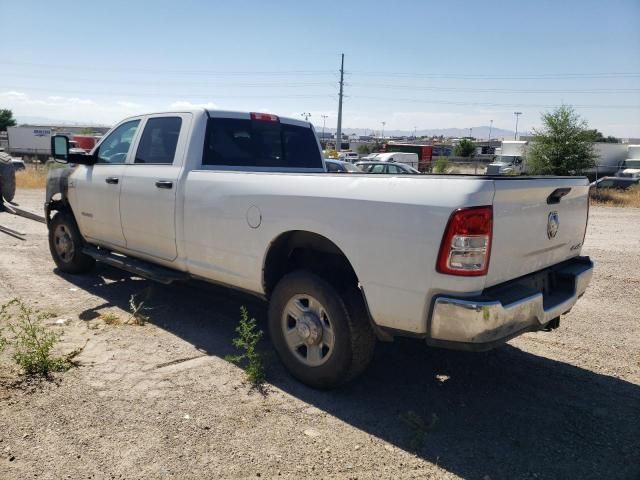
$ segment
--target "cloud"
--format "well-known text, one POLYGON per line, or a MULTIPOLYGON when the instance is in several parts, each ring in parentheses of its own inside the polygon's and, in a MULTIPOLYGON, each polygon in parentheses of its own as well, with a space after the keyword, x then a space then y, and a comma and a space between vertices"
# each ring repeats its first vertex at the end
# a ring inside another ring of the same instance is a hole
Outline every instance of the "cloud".
POLYGON ((221 108, 218 105, 211 102, 203 103, 194 103, 187 101, 177 101, 170 104, 170 108, 175 109, 193 109, 198 108, 213 109, 217 109, 221 108))
POLYGON ((141 107, 142 107, 142 105, 138 103, 126 101, 117 101, 116 104, 118 105, 126 108, 137 109, 141 107))

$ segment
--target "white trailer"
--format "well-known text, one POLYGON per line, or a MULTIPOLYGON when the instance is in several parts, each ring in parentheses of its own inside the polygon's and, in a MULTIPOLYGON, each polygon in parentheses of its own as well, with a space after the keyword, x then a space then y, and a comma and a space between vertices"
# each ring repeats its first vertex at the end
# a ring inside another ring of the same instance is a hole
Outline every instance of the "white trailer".
POLYGON ((17 156, 37 158, 44 161, 49 158, 51 151, 50 141, 52 133, 51 127, 7 127, 8 139, 8 150, 10 154, 17 156))

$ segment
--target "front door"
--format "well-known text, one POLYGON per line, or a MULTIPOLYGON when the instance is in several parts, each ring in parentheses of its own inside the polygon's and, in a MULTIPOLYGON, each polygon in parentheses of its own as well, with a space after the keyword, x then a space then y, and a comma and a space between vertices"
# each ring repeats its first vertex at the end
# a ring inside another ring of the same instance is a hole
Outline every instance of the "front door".
POLYGON ((125 173, 120 196, 120 213, 123 231, 128 249, 169 261, 173 260, 177 257, 176 238, 176 194, 186 148, 186 133, 190 130, 191 114, 163 114, 146 118, 133 161, 125 167, 125 173))
POLYGON ((100 144, 95 154, 98 160, 96 164, 89 166, 79 165, 70 178, 69 186, 76 219, 83 236, 100 244, 122 247, 126 246, 121 224, 119 199, 125 166, 140 123, 140 119, 125 121, 112 131, 100 144))

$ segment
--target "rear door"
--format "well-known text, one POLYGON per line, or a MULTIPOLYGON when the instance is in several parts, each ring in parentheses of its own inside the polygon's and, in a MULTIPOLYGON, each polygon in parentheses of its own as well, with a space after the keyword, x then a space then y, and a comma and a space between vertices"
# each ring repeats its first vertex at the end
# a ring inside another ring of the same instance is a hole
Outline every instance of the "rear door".
POLYGON ((177 257, 176 237, 176 193, 186 150, 187 134, 190 130, 192 114, 172 114, 152 115, 146 119, 131 162, 126 165, 120 195, 120 216, 127 249, 171 261, 177 257))
POLYGON ((504 179, 494 180, 495 192, 493 207, 494 222, 491 255, 486 286, 490 286, 537 271, 580 254, 585 233, 588 211, 588 182, 586 178, 574 178, 504 179))

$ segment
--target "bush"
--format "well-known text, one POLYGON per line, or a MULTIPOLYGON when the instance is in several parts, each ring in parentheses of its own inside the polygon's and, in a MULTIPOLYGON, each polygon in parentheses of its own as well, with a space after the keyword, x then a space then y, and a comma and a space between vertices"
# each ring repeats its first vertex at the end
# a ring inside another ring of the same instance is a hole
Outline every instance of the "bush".
POLYGON ((28 375, 36 375, 47 376, 52 372, 68 370, 72 365, 69 357, 56 357, 52 355, 52 350, 60 338, 61 333, 48 331, 41 323, 52 315, 37 310, 30 307, 18 299, 14 299, 0 307, 0 321, 7 326, 12 335, 10 340, 3 337, 2 342, 3 349, 6 344, 11 344, 14 350, 13 357, 16 362, 24 371, 28 375))
POLYGON ((434 172, 437 173, 444 173, 446 170, 448 166, 448 160, 447 158, 443 156, 439 156, 436 160, 434 164, 434 172))
POLYGON ((237 335, 232 342, 235 347, 242 352, 238 355, 230 355, 225 357, 225 359, 235 364, 243 366, 247 378, 251 384, 258 387, 265 381, 265 370, 261 354, 257 350, 257 345, 262 337, 264 332, 258 329, 254 318, 249 319, 248 310, 243 305, 240 309, 241 317, 239 322, 235 330, 237 335))

